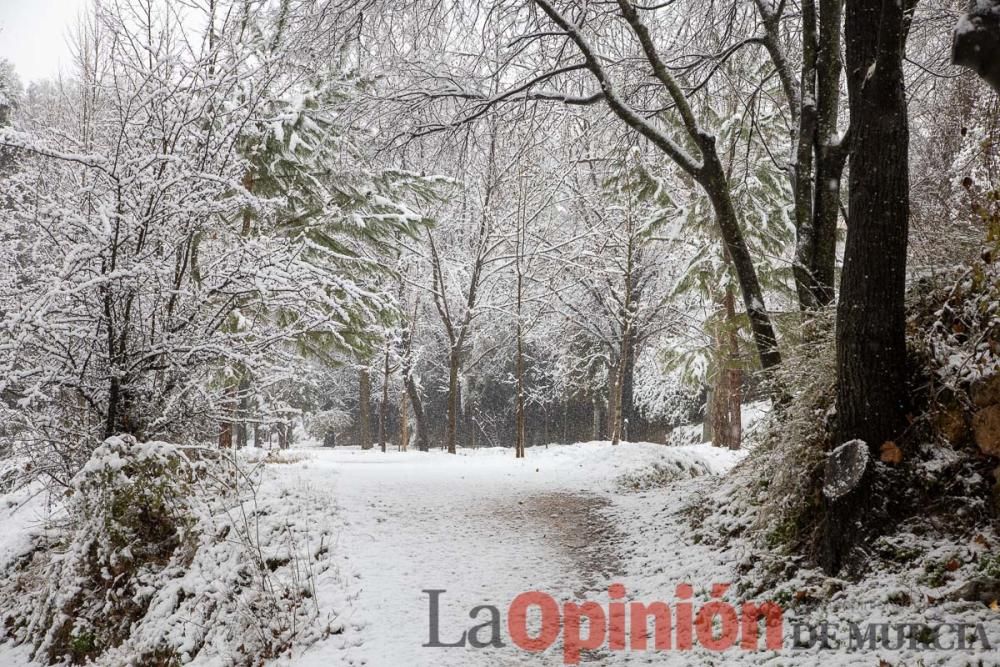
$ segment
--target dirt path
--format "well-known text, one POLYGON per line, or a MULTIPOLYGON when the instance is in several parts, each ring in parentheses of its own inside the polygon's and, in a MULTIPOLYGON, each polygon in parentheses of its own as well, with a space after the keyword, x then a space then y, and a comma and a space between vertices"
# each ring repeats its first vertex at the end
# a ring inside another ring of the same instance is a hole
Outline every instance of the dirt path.
MULTIPOLYGON (((562 664, 561 648, 558 644, 542 654, 528 653, 510 645, 506 625, 508 604, 521 592, 536 590, 548 593, 559 601, 584 598, 597 599, 614 577, 618 563, 608 544, 614 532, 601 512, 607 501, 598 494, 569 490, 552 490, 552 480, 515 470, 512 474, 459 459, 395 457, 380 459, 344 452, 324 453, 309 469, 307 484, 329 486, 346 522, 336 547, 343 555, 342 571, 356 593, 345 633, 306 653, 295 665, 339 665, 464 667, 562 664), (421 646, 429 641, 430 597, 426 590, 439 590, 439 642, 456 643, 464 631, 488 619, 485 611, 472 620, 469 612, 479 605, 492 605, 500 611, 503 648, 434 648, 421 646)), ((587 661, 602 661, 592 654, 587 661)))
POLYGON ((551 492, 532 495, 525 498, 520 506, 522 510, 519 518, 522 524, 540 526, 548 539, 571 555, 582 585, 575 591, 576 597, 585 598, 589 592, 604 590, 621 571, 621 564, 617 553, 611 546, 615 539, 616 531, 602 511, 610 504, 606 497, 590 493, 570 492, 551 492))

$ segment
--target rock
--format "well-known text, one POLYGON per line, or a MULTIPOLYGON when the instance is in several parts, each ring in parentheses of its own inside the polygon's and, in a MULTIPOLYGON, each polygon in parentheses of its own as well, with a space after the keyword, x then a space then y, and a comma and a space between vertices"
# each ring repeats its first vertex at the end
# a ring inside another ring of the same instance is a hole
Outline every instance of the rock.
POLYGON ((984 577, 967 580, 944 597, 951 601, 959 601, 980 602, 986 604, 996 600, 1000 599, 1000 580, 984 577))
POLYGON ((991 405, 977 411, 974 416, 972 425, 976 444, 984 454, 1000 458, 1000 405, 991 405))
POLYGON ((969 436, 969 427, 965 415, 964 409, 958 405, 953 405, 946 407, 942 407, 935 415, 934 420, 936 429, 947 442, 954 446, 959 446, 965 443, 969 436))
POLYGON ((870 456, 867 444, 863 441, 855 439, 845 443, 831 452, 828 457, 824 473, 823 495, 830 501, 836 501, 848 495, 861 484, 870 463, 870 456))
POLYGON ((975 381, 971 386, 969 392, 971 399, 976 406, 981 408, 993 405, 1000 404, 1000 374, 996 374, 975 381))

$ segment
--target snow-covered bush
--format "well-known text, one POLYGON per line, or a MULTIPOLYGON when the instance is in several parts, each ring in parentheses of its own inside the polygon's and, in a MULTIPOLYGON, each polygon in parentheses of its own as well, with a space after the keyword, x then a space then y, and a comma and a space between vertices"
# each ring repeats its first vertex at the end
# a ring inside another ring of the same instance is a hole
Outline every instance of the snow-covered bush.
POLYGON ((349 427, 351 423, 351 417, 346 411, 335 409, 331 409, 315 413, 308 418, 305 429, 307 434, 312 438, 320 442, 327 443, 330 435, 341 431, 349 427))
POLYGON ((129 436, 106 439, 73 480, 47 538, 38 540, 32 551, 15 560, 0 587, 0 641, 32 645, 34 659, 51 664, 175 665, 210 656, 227 665, 255 665, 285 652, 295 641, 306 642, 335 630, 320 621, 315 600, 315 577, 331 573, 324 520, 331 512, 318 498, 291 504, 287 494, 256 498, 261 466, 251 472, 216 451, 181 447, 163 443, 139 443, 129 436))

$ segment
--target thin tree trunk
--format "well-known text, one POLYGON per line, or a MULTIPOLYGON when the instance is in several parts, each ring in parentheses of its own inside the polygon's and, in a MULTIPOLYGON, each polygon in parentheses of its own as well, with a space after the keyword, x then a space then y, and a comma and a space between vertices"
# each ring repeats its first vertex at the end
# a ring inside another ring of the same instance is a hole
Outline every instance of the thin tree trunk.
POLYGON ((459 407, 459 373, 460 359, 459 352, 453 349, 449 358, 449 384, 447 416, 448 421, 447 426, 447 450, 449 454, 456 454, 457 424, 457 415, 459 407))
POLYGON ((515 458, 525 458, 525 415, 524 380, 523 334, 520 316, 520 276, 518 276, 518 317, 516 334, 517 338, 516 363, 516 399, 515 438, 515 458))
POLYGON ((614 383, 614 393, 615 409, 612 427, 611 441, 613 446, 619 444, 622 437, 623 423, 623 398, 625 377, 630 338, 631 334, 630 327, 626 325, 622 338, 619 356, 620 356, 619 362, 616 368, 616 379, 614 383))
POLYGON ((606 405, 607 403, 607 417, 605 427, 605 433, 606 439, 610 441, 614 439, 617 424, 618 398, 617 382, 619 376, 618 369, 621 364, 618 362, 610 367, 608 373, 608 383, 606 405))
POLYGON ((739 339, 736 319, 735 302, 735 297, 731 287, 727 287, 725 298, 725 307, 728 324, 728 350, 729 354, 727 376, 728 406, 727 405, 729 431, 726 445, 731 449, 737 450, 741 447, 742 433, 742 386, 743 374, 739 352, 739 339))
POLYGON ((385 346, 383 370, 382 398, 379 415, 379 438, 380 448, 383 453, 386 452, 387 440, 387 428, 389 404, 388 399, 390 375, 390 349, 388 341, 385 346))
POLYGON ((800 104, 793 186, 795 209, 796 241, 795 259, 793 269, 800 307, 806 310, 814 310, 817 306, 813 257, 815 245, 815 230, 813 212, 814 143, 817 125, 816 78, 817 56, 817 16, 815 0, 801 0, 802 24, 802 65, 800 81, 800 104))
POLYGON ((601 423, 600 402, 596 396, 592 398, 592 440, 596 441, 600 439, 601 429, 601 423))
MULTIPOLYGON (((418 450, 425 452, 429 450, 429 444, 424 413, 418 387, 413 375, 412 362, 412 337, 413 333, 410 327, 403 330, 403 363, 402 372, 406 393, 413 410, 415 426, 415 440, 418 450)), ((415 310, 414 316, 411 320, 411 327, 415 322, 415 310)))
POLYGON ((404 387, 400 400, 400 407, 399 412, 400 418, 399 451, 407 451, 409 440, 409 415, 408 394, 404 387))
POLYGON ((722 166, 715 151, 713 141, 711 151, 706 150, 706 170, 708 174, 703 184, 713 205, 725 247, 732 261, 738 281, 762 368, 768 370, 778 365, 781 359, 774 330, 763 300, 763 294, 749 250, 742 233, 722 166))
POLYGON ((624 371, 622 378, 621 397, 621 404, 620 408, 622 425, 621 432, 622 439, 629 441, 639 436, 637 429, 638 420, 635 407, 634 388, 635 367, 639 337, 633 325, 629 339, 624 371))
POLYGON ((369 369, 366 367, 361 369, 359 376, 359 393, 358 426, 357 430, 359 443, 361 448, 366 450, 372 447, 370 412, 371 390, 371 378, 369 369))
POLYGON ((814 247, 811 260, 814 280, 814 292, 818 307, 824 307, 833 302, 834 296, 837 233, 837 224, 841 204, 840 188, 846 156, 845 144, 838 136, 838 124, 841 90, 841 32, 843 0, 819 0, 819 38, 817 56, 817 121, 816 160, 814 192, 814 247))

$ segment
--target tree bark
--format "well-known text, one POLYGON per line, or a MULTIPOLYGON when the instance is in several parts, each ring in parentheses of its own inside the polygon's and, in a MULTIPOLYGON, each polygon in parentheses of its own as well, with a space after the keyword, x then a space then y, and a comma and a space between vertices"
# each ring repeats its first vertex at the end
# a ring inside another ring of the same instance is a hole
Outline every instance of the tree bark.
POLYGON ((837 442, 861 438, 876 454, 881 444, 897 435, 903 423, 906 401, 906 360, 904 298, 909 204, 908 153, 908 123, 902 67, 905 40, 903 7, 895 2, 873 3, 860 0, 849 0, 846 6, 846 37, 851 123, 849 219, 837 321, 838 413, 837 442))
MULTIPOLYGON (((860 439, 876 458, 883 442, 895 438, 903 428, 907 401, 904 297, 909 204, 908 145, 908 121, 902 68, 906 33, 906 5, 893 1, 847 0, 845 22, 846 59, 851 123, 849 218, 837 318, 837 418, 835 444, 860 439)), ((840 570, 848 553, 861 538, 864 504, 827 504, 824 568, 833 574, 840 570), (850 526, 847 534, 836 527, 850 526)))

